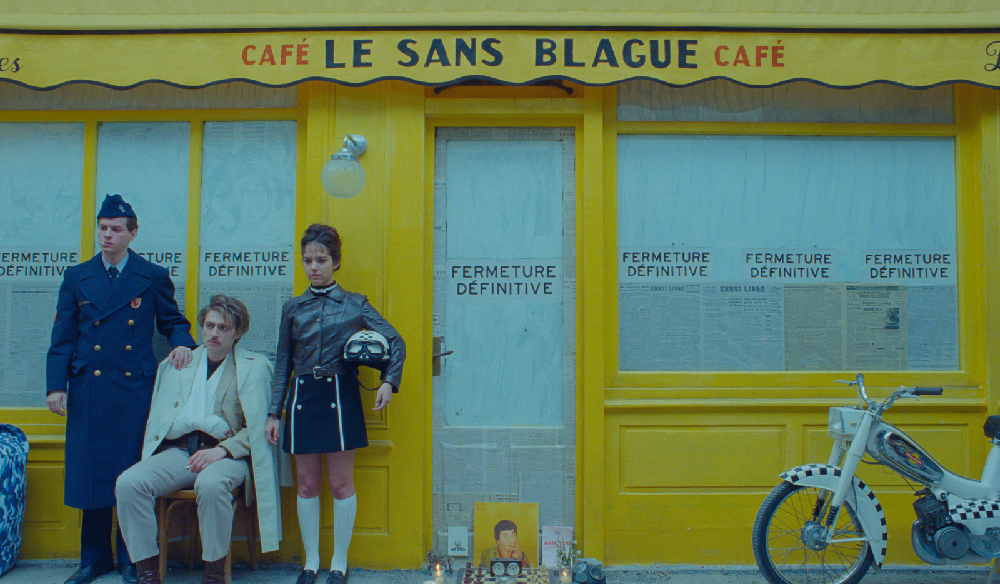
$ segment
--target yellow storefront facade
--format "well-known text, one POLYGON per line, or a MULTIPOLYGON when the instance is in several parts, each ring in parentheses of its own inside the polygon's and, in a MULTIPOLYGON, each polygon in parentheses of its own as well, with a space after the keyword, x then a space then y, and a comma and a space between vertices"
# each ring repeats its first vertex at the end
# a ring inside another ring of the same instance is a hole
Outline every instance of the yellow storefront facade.
MULTIPOLYGON (((287 8, 254 2, 233 13, 224 2, 131 2, 117 10, 81 1, 13 1, 0 8, 0 197, 13 225, 0 239, 1 347, 0 418, 26 431, 30 444, 23 558, 74 557, 79 551, 79 511, 63 506, 64 421, 44 409, 44 353, 61 270, 94 254, 95 205, 109 192, 135 203, 141 231, 132 248, 169 267, 189 319, 215 290, 246 296, 255 320, 250 349, 267 353, 281 300, 306 288, 295 240, 310 223, 331 223, 343 234, 345 259, 337 281, 367 297, 403 333, 408 349, 403 385, 388 410, 368 415, 370 445, 357 459, 359 509, 350 563, 365 568, 419 567, 429 550, 446 551, 449 526, 472 528, 477 502, 538 502, 541 525, 571 526, 584 554, 610 564, 753 564, 749 532, 758 507, 785 469, 828 459, 827 409, 856 399, 833 381, 864 372, 871 392, 882 396, 898 385, 943 386, 945 395, 897 405, 890 417, 952 471, 977 479, 990 446, 980 429, 987 415, 998 413, 1000 307, 994 291, 1000 280, 1000 10, 988 2, 955 2, 931 12, 919 1, 860 11, 858 1, 809 2, 788 13, 778 2, 634 3, 630 7, 512 6, 507 12, 450 0, 406 11, 387 1, 346 8, 313 1, 287 8), (324 193, 319 171, 351 133, 367 137, 364 190, 352 199, 324 193)), ((918 563, 910 545, 912 489, 898 476, 875 466, 860 475, 880 497, 889 522, 888 564, 918 563)), ((292 490, 284 491, 283 546, 268 559, 294 562, 301 554, 292 490)), ((332 520, 324 511, 322 543, 332 551, 332 520)))

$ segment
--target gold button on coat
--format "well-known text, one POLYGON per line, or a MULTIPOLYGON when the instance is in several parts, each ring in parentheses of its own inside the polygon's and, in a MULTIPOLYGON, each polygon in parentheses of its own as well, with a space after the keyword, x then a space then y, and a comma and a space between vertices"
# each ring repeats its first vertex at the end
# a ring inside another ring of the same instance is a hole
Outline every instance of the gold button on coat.
POLYGON ((96 326, 100 325, 100 320, 97 320, 93 322, 94 326, 96 326))
POLYGON ((126 345, 125 348, 126 351, 130 351, 132 350, 132 346, 130 345, 126 345))
POLYGON ((131 320, 128 321, 128 325, 132 326, 133 324, 134 326, 134 320, 129 319, 131 320))
POLYGON ((99 345, 95 345, 94 347, 94 351, 99 351, 101 350, 101 346, 99 345))
POLYGON ((125 377, 131 377, 132 374, 129 372, 125 372, 125 377))
POLYGON ((94 372, 94 376, 99 376, 101 375, 101 371, 99 370, 95 370, 94 372))

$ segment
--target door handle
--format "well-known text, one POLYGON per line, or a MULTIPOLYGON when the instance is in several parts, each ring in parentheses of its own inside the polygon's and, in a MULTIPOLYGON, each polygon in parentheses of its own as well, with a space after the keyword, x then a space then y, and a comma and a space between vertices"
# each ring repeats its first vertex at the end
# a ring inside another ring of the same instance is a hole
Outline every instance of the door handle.
POLYGON ((443 337, 435 336, 433 340, 432 369, 432 376, 441 376, 441 358, 454 353, 454 350, 442 351, 443 337))

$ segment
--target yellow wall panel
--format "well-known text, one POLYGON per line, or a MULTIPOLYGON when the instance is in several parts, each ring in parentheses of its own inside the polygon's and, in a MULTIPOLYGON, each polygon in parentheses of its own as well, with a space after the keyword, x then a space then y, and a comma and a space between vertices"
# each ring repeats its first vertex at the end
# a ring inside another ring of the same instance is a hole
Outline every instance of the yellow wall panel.
POLYGON ((54 445, 43 440, 33 444, 29 435, 29 455, 26 471, 28 493, 22 530, 21 557, 42 558, 64 557, 79 550, 80 511, 63 505, 64 469, 62 443, 58 442, 54 445))
POLYGON ((793 465, 804 463, 826 463, 829 459, 830 452, 833 445, 833 441, 827 433, 826 420, 824 416, 822 425, 812 423, 819 420, 809 419, 809 425, 804 426, 802 432, 804 448, 803 447, 804 459, 800 461, 793 461, 793 465))
POLYGON ((31 487, 31 497, 27 497, 24 519, 25 527, 40 527, 63 523, 64 519, 60 513, 52 513, 50 501, 62 501, 63 497, 64 471, 64 465, 56 463, 29 463, 26 468, 27 482, 31 487))
POLYGON ((389 495, 388 486, 389 468, 384 466, 357 466, 354 475, 356 489, 359 493, 363 493, 363 498, 359 498, 359 504, 355 524, 355 534, 362 533, 388 535, 388 502, 389 495))
POLYGON ((780 457, 769 456, 762 458, 761 453, 782 453, 785 432, 783 428, 704 425, 678 426, 624 427, 620 428, 620 483, 622 491, 709 487, 747 487, 769 485, 782 466, 780 457))
POLYGON ((608 506, 615 511, 605 532, 604 562, 611 565, 664 563, 689 564, 745 564, 754 562, 750 546, 750 531, 757 507, 764 497, 766 492, 714 493, 693 489, 689 492, 666 495, 633 495, 618 497, 608 506))

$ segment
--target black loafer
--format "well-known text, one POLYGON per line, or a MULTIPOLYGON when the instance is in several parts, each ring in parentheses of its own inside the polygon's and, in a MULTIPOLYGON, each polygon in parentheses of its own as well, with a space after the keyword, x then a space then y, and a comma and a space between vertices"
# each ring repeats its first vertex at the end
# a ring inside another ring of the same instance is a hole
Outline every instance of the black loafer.
POLYGON ((342 572, 338 570, 334 570, 330 572, 327 580, 327 584, 347 584, 348 576, 346 572, 342 572))
POLYGON ((135 564, 128 564, 120 567, 120 569, 122 576, 122 580, 124 584, 138 584, 139 581, 137 571, 135 564))
POLYGON ((317 575, 315 571, 306 569, 303 569, 298 577, 296 584, 314 584, 317 575))
POLYGON ((110 565, 104 566, 96 565, 98 566, 88 566, 82 567, 75 572, 66 580, 64 584, 88 584, 97 578, 111 572, 114 567, 110 565))

